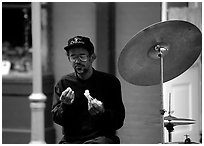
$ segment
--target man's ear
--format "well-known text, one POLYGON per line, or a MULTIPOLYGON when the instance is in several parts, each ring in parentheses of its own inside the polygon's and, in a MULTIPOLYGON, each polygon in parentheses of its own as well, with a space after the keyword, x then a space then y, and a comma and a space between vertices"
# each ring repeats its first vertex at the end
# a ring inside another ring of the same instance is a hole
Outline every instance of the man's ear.
POLYGON ((96 54, 94 52, 91 56, 92 63, 96 58, 96 54))

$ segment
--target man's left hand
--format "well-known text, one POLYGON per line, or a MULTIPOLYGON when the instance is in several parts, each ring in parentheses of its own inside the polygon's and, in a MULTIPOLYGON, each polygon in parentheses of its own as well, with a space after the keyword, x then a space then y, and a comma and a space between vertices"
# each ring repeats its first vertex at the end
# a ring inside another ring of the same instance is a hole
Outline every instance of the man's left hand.
POLYGON ((90 107, 89 109, 89 113, 92 115, 96 115, 104 113, 105 110, 102 101, 100 104, 95 102, 94 101, 93 99, 90 103, 88 103, 90 107))

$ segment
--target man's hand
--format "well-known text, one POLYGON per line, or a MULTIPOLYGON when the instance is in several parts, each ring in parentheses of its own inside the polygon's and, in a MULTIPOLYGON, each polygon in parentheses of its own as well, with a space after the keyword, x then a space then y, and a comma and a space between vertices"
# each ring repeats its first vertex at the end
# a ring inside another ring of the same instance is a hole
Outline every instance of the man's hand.
POLYGON ((104 108, 103 103, 95 99, 91 100, 88 104, 89 104, 89 109, 88 110, 91 115, 96 115, 100 114, 104 112, 104 108))
POLYGON ((72 104, 74 100, 75 96, 74 91, 72 91, 72 90, 69 86, 67 89, 63 91, 60 97, 60 101, 61 101, 66 104, 72 104))
POLYGON ((90 95, 89 90, 85 90, 84 94, 88 101, 88 110, 91 115, 95 115, 103 113, 105 110, 102 102, 98 100, 95 98, 94 98, 90 95))

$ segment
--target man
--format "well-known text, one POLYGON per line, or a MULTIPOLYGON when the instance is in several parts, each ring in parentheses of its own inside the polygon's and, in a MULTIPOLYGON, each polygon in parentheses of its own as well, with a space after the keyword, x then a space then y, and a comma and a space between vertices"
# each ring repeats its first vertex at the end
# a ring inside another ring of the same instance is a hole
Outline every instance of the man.
POLYGON ((64 76, 61 79, 55 86, 55 96, 54 96, 52 113, 54 122, 62 126, 63 128, 63 137, 60 143, 103 143, 120 143, 119 139, 116 135, 116 131, 123 126, 125 115, 125 109, 122 101, 121 90, 121 86, 119 80, 115 76, 105 73, 97 71, 92 67, 92 63, 96 58, 94 51, 94 47, 89 38, 81 36, 77 36, 68 40, 68 44, 65 48, 69 61, 72 65, 74 72, 64 76))

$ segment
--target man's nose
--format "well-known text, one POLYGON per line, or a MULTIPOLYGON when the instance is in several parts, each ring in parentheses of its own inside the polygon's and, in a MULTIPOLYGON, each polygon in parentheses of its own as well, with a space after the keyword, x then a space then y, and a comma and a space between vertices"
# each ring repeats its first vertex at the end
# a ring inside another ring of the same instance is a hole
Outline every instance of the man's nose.
POLYGON ((79 63, 80 62, 80 58, 76 58, 75 61, 75 63, 79 63))

